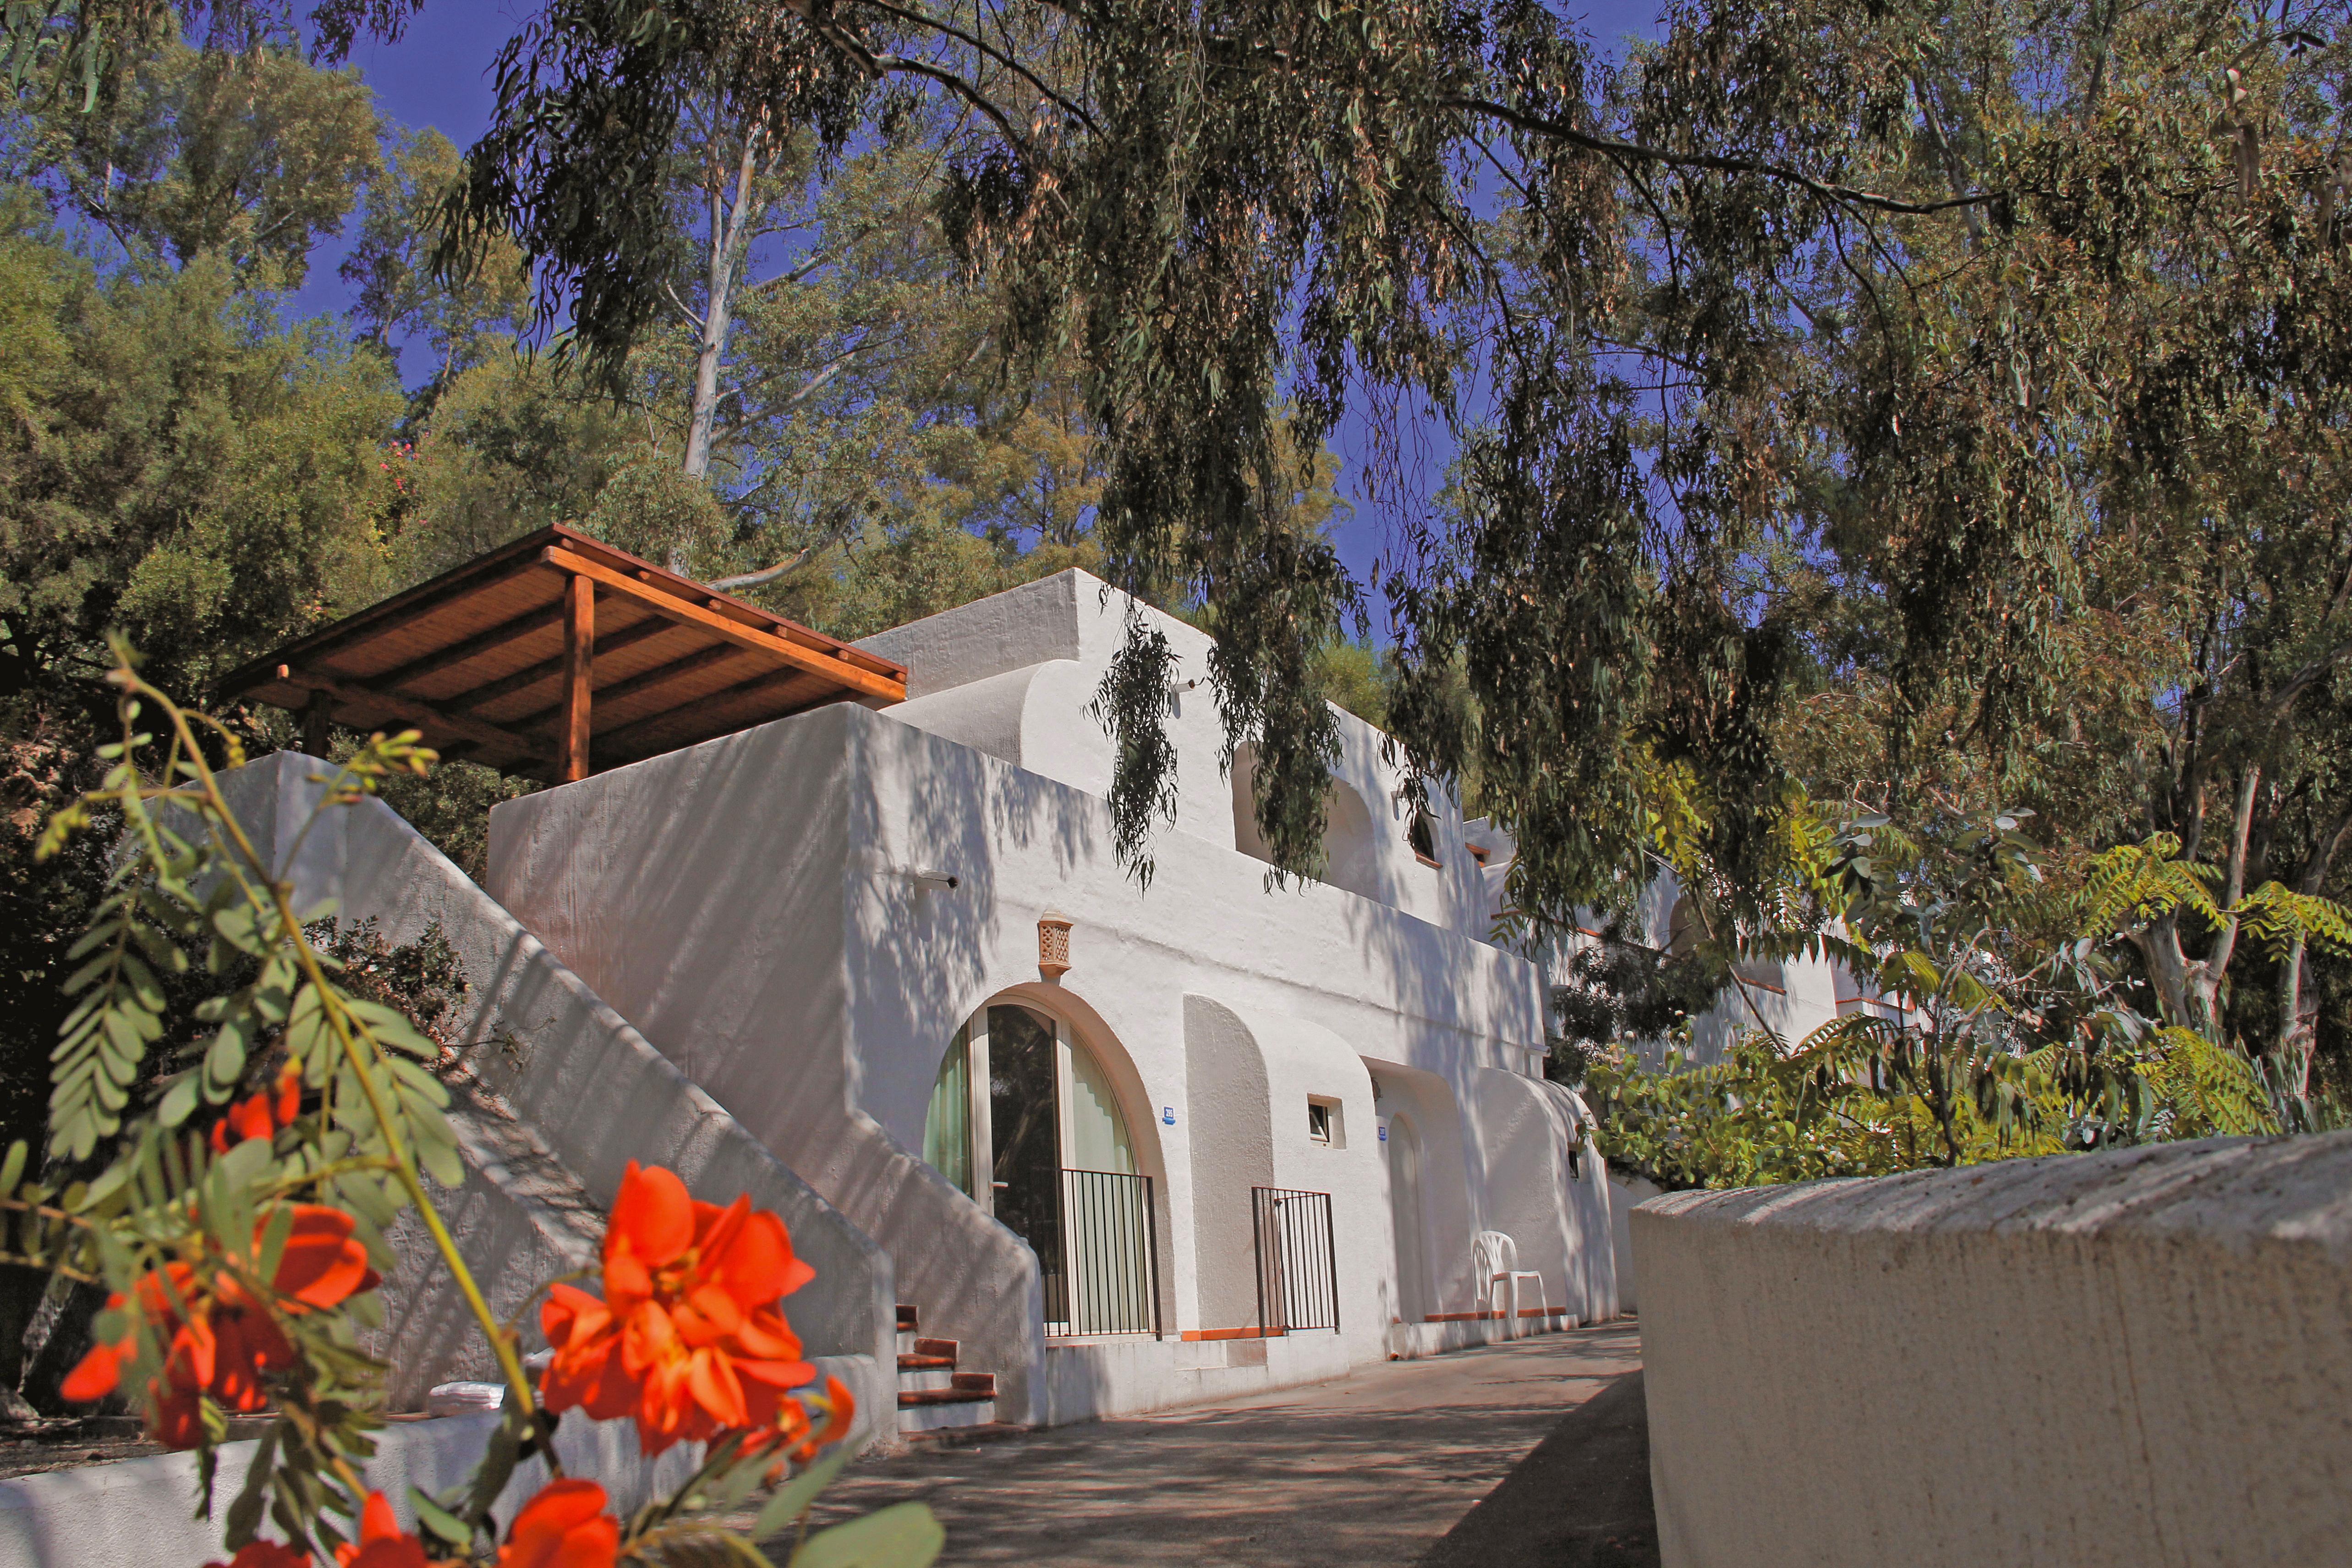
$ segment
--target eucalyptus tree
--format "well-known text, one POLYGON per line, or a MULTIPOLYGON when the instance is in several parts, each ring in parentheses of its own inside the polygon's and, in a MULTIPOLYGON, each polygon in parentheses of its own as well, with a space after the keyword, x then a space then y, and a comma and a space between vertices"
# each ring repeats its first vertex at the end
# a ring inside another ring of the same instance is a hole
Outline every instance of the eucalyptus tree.
MULTIPOLYGON (((1327 546, 1272 519, 1281 408, 1319 439, 1350 405, 1430 413, 1453 431, 1458 505, 1405 508, 1383 582, 1402 647, 1391 719, 1424 771, 1478 767, 1487 803, 1518 832, 1517 907, 1545 916, 1619 893, 1670 773, 1700 800, 1711 858, 1735 872, 1765 860, 1801 789, 1783 745, 1790 692, 1816 677, 1878 692, 1881 773, 1901 784, 1925 749, 1975 750, 2002 777, 2066 711, 2084 626, 2112 597, 2114 543, 2242 479, 2242 448, 2334 429, 2343 370, 2338 253, 2339 16, 2213 5, 1671 5, 1659 42, 1614 69, 1550 6, 1505 4, 802 6, 764 97, 837 149, 914 97, 962 117, 942 216, 964 259, 1001 279, 1007 342, 1034 356, 1077 353, 1104 458, 1097 539, 1122 585, 1223 607, 1215 681, 1231 738, 1258 742, 1261 829, 1286 864, 1312 865, 1332 726, 1311 682, 1312 653, 1361 603, 1327 546), (1458 658, 1479 718, 1433 695, 1458 658), (1831 584, 1836 616, 1795 589, 1790 563, 1831 584)), ((507 55, 505 115, 477 155, 471 216, 520 236, 592 352, 617 356, 660 300, 627 194, 646 184, 630 149, 684 97, 680 81, 739 22, 727 7, 554 4, 507 55), (593 224, 574 218, 588 190, 609 193, 593 224)), ((1172 761, 1155 739, 1160 649, 1140 626, 1110 686, 1122 845, 1139 855, 1172 761)), ((1398 414, 1373 480, 1411 498, 1398 414)))
MULTIPOLYGON (((1670 0, 1655 43, 1614 66, 1545 0, 1200 1, 545 0, 500 60, 500 116, 473 155, 457 240, 511 237, 540 268, 545 312, 614 377, 668 305, 675 230, 664 156, 719 59, 738 97, 811 138, 822 169, 918 112, 941 121, 951 159, 936 209, 955 254, 1003 305, 993 333, 1016 364, 1078 363, 1100 474, 1094 534, 1109 577, 1150 597, 1220 606, 1214 683, 1231 742, 1256 744, 1260 830, 1283 865, 1312 867, 1334 725, 1314 677, 1315 652, 1369 607, 1322 538, 1284 527, 1273 500, 1351 406, 1376 432, 1369 481, 1397 515, 1380 582, 1400 647, 1388 716, 1422 776, 1475 769, 1484 804, 1518 835, 1513 904, 1538 920, 1623 899, 1667 815, 1687 820, 1726 889, 1765 889, 1819 780, 1801 766, 1821 694, 1869 720, 1853 767, 1897 807, 1962 757, 1988 792, 2053 787, 2099 745, 2141 764, 2118 833, 2172 832, 2226 881, 2242 793, 2325 826, 2339 777, 2323 720, 2347 657, 2326 529, 2346 511, 2336 449, 2345 376, 2343 4, 1993 0, 1670 0), (1444 505, 1420 499, 1412 438, 1431 427, 1455 461, 1444 505), (2079 690, 2121 662, 2104 708, 2079 690)), ((1103 694, 1120 757, 1113 793, 1122 849, 1142 865, 1174 760, 1159 730, 1169 654, 1139 622, 1103 694)), ((337 1, 323 30, 397 23, 401 0, 337 1)), ((86 26, 52 27, 58 70, 104 72, 86 26)))
POLYGON ((530 327, 530 280, 520 257, 511 246, 491 246, 463 274, 436 274, 432 264, 437 212, 462 177, 460 154, 446 136, 431 127, 390 137, 387 156, 362 195, 356 234, 338 273, 352 290, 352 319, 366 339, 389 353, 395 334, 420 336, 437 360, 432 380, 436 386, 492 355, 506 339, 530 327))
POLYGON ((238 51, 194 48, 173 39, 134 54, 86 101, 65 103, 34 95, 21 100, 5 128, 15 174, 46 189, 64 210, 112 237, 128 255, 183 263, 201 254, 218 254, 266 287, 299 287, 319 239, 338 230, 378 164, 378 121, 371 93, 352 71, 320 70, 267 34, 238 51))

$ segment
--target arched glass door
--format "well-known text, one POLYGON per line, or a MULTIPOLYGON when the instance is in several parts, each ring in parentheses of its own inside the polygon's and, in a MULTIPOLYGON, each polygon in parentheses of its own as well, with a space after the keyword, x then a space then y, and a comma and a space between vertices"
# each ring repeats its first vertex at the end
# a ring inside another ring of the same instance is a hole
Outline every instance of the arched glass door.
POLYGON ((1152 1275, 1149 1182, 1139 1173, 1128 1125, 1101 1064, 1058 1018, 1015 1003, 985 1007, 958 1033, 939 1069, 925 1129, 924 1158, 1034 1247, 1044 1273, 1048 1331, 1087 1333, 1151 1331, 1157 1311, 1152 1275))

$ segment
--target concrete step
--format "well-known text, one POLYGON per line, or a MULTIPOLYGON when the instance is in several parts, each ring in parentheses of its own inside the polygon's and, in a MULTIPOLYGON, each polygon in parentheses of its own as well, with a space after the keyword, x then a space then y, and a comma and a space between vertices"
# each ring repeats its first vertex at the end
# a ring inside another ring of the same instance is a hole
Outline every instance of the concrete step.
POLYGON ((957 1391, 942 1391, 901 1394, 898 1416, 898 1430, 909 1435, 958 1427, 971 1427, 994 1424, 996 1415, 993 1396, 957 1391))
POLYGON ((921 1380, 925 1386, 905 1386, 910 1379, 903 1379, 897 1401, 901 1410, 927 1405, 992 1400, 995 1393, 994 1373, 929 1373, 910 1374, 912 1380, 921 1380))
POLYGON ((998 1441, 1031 1433, 1034 1428, 1004 1421, 988 1421, 971 1426, 930 1427, 918 1430, 901 1428, 908 1443, 932 1447, 958 1447, 998 1441))
POLYGON ((910 1370, 901 1367, 898 1381, 898 1391, 902 1394, 936 1392, 954 1389, 956 1374, 952 1369, 910 1370))
POLYGON ((956 1358, 952 1355, 931 1355, 901 1352, 898 1357, 898 1370, 902 1373, 927 1372, 953 1372, 956 1368, 956 1358))
POLYGON ((956 1372, 950 1369, 901 1371, 898 1381, 900 1394, 951 1392, 973 1397, 992 1396, 995 1391, 994 1373, 956 1372))
POLYGON ((928 1338, 903 1331, 897 1335, 897 1352, 900 1356, 914 1355, 956 1359, 959 1353, 959 1342, 949 1339, 928 1338))

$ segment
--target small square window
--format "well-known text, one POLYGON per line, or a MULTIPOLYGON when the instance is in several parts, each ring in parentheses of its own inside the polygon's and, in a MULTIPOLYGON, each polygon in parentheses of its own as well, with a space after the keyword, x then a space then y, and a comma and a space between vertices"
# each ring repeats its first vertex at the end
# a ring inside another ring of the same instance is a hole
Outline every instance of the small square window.
POLYGON ((1339 1131, 1339 1111, 1336 1102, 1319 1100, 1310 1100, 1307 1108, 1307 1130, 1311 1141, 1327 1145, 1340 1146, 1343 1142, 1339 1131))
POLYGON ((1439 866, 1433 819, 1426 810, 1415 813, 1407 828, 1408 844, 1419 863, 1432 867, 1439 866))

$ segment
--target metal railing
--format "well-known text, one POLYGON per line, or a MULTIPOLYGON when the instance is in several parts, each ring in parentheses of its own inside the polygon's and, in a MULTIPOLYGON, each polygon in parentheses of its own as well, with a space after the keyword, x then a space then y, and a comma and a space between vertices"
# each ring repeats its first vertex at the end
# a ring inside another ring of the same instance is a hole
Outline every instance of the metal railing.
POLYGON ((1060 1172, 1059 1246, 1039 1248, 1047 1332, 1060 1335, 1160 1334, 1160 1323, 1156 1261, 1156 1226, 1150 1177, 1137 1174, 1065 1169, 1060 1172))
POLYGON ((1339 1328, 1335 1248, 1329 1194, 1253 1186, 1252 1190, 1260 1327, 1266 1333, 1339 1328))

